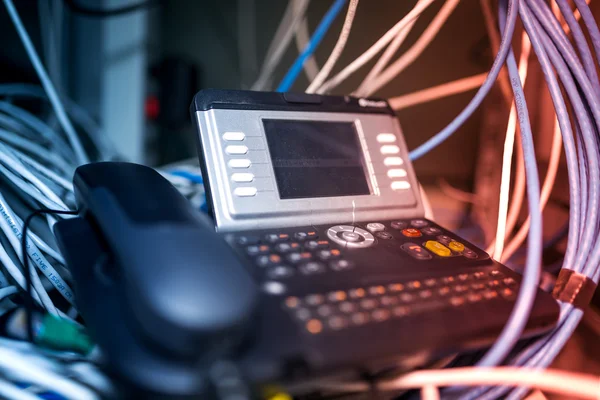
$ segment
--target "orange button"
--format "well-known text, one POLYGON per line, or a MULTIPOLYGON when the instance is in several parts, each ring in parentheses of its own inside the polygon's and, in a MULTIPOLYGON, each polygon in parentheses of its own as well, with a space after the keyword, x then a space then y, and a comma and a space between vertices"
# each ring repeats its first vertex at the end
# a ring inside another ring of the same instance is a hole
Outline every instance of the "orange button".
POLYGON ((417 229, 412 228, 408 228, 403 230, 402 229, 402 234, 407 237, 418 237, 422 236, 421 231, 417 229))
POLYGON ((339 256, 341 254, 340 250, 336 249, 333 249, 330 251, 333 256, 339 256))
POLYGON ((323 327, 322 328, 322 324, 319 320, 313 319, 312 319, 308 321, 306 325, 306 329, 312 334, 317 334, 321 332, 323 327))
POLYGON ((269 261, 272 263, 277 263, 281 262, 281 257, 279 255, 273 254, 269 256, 269 261))

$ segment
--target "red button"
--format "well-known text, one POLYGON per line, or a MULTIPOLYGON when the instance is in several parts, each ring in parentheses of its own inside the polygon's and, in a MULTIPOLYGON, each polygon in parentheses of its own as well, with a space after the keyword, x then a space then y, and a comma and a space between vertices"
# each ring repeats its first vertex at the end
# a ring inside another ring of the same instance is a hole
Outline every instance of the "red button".
POLYGON ((403 230, 402 231, 403 235, 407 237, 418 237, 422 236, 421 231, 417 229, 412 228, 408 228, 403 230))

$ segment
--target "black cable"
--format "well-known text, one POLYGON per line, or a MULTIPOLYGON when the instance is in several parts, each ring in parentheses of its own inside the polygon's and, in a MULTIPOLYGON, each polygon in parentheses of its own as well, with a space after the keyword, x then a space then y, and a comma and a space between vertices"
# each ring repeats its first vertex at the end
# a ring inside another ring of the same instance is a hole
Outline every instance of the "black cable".
POLYGON ((27 295, 24 302, 26 310, 27 322, 27 333, 29 342, 34 343, 33 320, 33 314, 35 305, 33 297, 33 292, 32 275, 36 271, 30 269, 29 262, 29 258, 27 252, 27 231, 30 224, 34 217, 44 214, 78 215, 78 211, 64 210, 38 209, 28 215, 24 222, 21 239, 21 245, 23 270, 26 280, 26 291, 27 295))
POLYGON ((83 16, 105 18, 122 15, 137 11, 146 8, 157 6, 160 2, 157 0, 151 0, 143 1, 133 4, 121 7, 111 9, 93 8, 87 6, 83 6, 78 3, 77 0, 63 0, 72 12, 83 16))

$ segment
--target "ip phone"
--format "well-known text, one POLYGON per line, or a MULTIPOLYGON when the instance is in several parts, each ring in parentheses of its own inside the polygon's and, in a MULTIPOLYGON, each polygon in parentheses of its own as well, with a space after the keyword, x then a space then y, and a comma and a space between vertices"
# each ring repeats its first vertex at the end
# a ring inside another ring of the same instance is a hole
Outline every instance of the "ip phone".
MULTIPOLYGON (((353 371, 379 371, 389 368, 411 369, 450 354, 482 348, 493 343, 508 319, 519 289, 520 275, 491 259, 484 251, 425 217, 424 208, 398 120, 385 100, 332 96, 204 89, 195 96, 190 109, 197 131, 199 153, 210 217, 202 217, 161 175, 146 167, 122 163, 100 163, 79 167, 73 180, 81 217, 60 222, 55 226, 58 242, 73 273, 78 305, 91 333, 105 353, 114 372, 132 385, 171 395, 200 393, 205 389, 208 364, 222 358, 235 362, 246 379, 256 383, 287 382, 353 371)), ((539 291, 523 336, 529 337, 546 332, 555 326, 560 309, 550 294, 539 291)))

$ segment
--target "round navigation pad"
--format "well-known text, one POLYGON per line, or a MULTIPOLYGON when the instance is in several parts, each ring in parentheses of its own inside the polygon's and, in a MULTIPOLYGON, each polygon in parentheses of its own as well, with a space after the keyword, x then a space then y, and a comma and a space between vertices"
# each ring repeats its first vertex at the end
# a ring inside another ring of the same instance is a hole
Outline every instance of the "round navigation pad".
POLYGON ((338 244, 350 248, 365 248, 371 246, 375 241, 374 236, 366 230, 348 225, 337 225, 328 229, 327 234, 329 239, 338 244))

